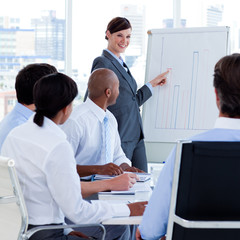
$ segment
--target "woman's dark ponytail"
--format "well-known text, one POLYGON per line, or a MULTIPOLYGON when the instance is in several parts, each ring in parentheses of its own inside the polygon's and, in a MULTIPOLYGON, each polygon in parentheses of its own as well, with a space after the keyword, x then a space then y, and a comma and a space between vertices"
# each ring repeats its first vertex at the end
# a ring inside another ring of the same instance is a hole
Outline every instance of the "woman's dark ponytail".
POLYGON ((44 117, 45 116, 41 113, 37 111, 35 115, 34 116, 34 120, 33 118, 34 123, 35 123, 40 127, 43 125, 44 117))

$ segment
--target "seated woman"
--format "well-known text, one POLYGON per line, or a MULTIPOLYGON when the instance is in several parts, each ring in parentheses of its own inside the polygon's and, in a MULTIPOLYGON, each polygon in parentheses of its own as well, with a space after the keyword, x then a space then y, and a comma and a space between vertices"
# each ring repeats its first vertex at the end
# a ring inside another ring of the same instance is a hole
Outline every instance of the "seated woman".
MULTIPOLYGON (((60 73, 55 73, 41 78, 35 85, 33 90, 34 100, 36 107, 36 114, 25 123, 10 132, 3 145, 1 154, 14 159, 16 163, 16 168, 28 212, 29 220, 29 228, 37 226, 53 224, 63 224, 65 216, 75 223, 96 223, 115 216, 142 215, 145 207, 146 202, 129 204, 114 205, 99 202, 91 204, 83 199, 81 193, 81 184, 76 169, 76 163, 71 146, 66 139, 66 135, 58 126, 66 121, 72 110, 72 102, 78 93, 76 84, 72 79, 65 75, 60 73)), ((52 239, 78 239, 81 234, 74 232, 67 236, 64 235, 63 230, 48 230, 37 233, 32 236, 31 240, 52 239)), ((126 231, 122 234, 130 234, 126 231)), ((118 239, 118 235, 112 237, 118 239)))

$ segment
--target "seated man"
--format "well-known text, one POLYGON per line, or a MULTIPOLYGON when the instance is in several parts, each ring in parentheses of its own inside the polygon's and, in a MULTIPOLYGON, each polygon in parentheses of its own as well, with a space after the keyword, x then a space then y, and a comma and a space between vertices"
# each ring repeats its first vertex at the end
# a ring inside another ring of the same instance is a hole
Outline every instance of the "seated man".
POLYGON ((26 122, 33 113, 35 106, 33 102, 33 87, 37 80, 44 76, 58 71, 56 69, 54 66, 44 63, 40 63, 38 64, 30 64, 25 67, 21 70, 19 72, 16 77, 15 88, 16 89, 17 101, 18 101, 12 111, 1 121, 0 126, 0 150, 5 139, 10 131, 17 126, 21 125, 21 124, 26 122))
MULTIPOLYGON (((240 141, 240 54, 234 54, 232 55, 226 56, 219 60, 215 66, 214 73, 214 83, 216 98, 216 103, 219 110, 219 117, 216 121, 214 129, 202 133, 191 138, 194 141, 240 141)), ((137 240, 146 239, 150 240, 154 239, 158 239, 166 234, 167 228, 169 211, 170 207, 171 193, 173 175, 175 160, 175 153, 176 149, 175 148, 168 158, 160 175, 157 183, 143 217, 143 219, 136 234, 137 240)))
POLYGON ((121 147, 120 137, 118 131, 117 122, 114 116, 107 108, 109 106, 115 104, 117 98, 119 94, 119 81, 115 73, 108 69, 97 69, 90 76, 88 84, 88 98, 84 103, 76 107, 70 117, 62 127, 66 134, 69 142, 70 142, 73 148, 76 160, 78 165, 77 168, 78 172, 81 177, 96 174, 101 174, 118 175, 123 173, 123 171, 128 171, 137 172, 141 170, 131 166, 131 162, 125 155, 121 147), (108 121, 108 129, 106 133, 104 122, 108 121))

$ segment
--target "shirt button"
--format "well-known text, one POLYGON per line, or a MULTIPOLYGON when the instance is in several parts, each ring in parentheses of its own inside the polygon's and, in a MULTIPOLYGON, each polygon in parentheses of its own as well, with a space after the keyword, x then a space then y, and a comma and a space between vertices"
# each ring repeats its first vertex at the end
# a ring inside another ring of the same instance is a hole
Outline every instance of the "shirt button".
POLYGON ((132 100, 135 101, 136 99, 135 95, 134 97, 133 95, 132 100))

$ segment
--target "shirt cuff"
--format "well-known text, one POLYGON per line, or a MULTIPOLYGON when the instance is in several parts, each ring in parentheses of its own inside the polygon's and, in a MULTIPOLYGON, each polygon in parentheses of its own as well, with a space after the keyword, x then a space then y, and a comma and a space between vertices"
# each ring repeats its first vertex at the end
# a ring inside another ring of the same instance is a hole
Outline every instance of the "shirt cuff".
POLYGON ((145 85, 149 88, 152 94, 153 94, 153 88, 150 82, 147 82, 145 85))
POLYGON ((125 204, 111 204, 112 209, 113 217, 126 217, 130 216, 130 211, 129 207, 125 204))
POLYGON ((73 229, 69 228, 65 228, 64 231, 64 235, 68 235, 70 232, 75 231, 73 229))
POLYGON ((124 157, 125 158, 120 158, 114 161, 113 163, 119 166, 123 163, 126 163, 130 166, 132 166, 132 163, 128 158, 124 157))

